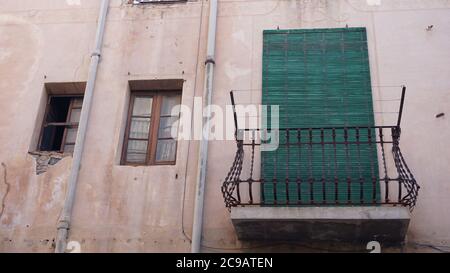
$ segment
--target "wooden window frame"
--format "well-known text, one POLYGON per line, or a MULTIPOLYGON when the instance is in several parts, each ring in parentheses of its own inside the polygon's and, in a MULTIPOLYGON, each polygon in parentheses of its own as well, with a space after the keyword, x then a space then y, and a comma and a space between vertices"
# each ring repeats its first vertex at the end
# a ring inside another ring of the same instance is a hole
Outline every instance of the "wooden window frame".
POLYGON ((67 124, 65 128, 61 145, 60 150, 63 153, 66 145, 71 145, 75 146, 76 142, 71 143, 73 142, 68 143, 66 142, 67 138, 67 133, 69 129, 74 129, 75 127, 78 134, 78 132, 79 122, 73 123, 75 122, 70 122, 72 113, 72 111, 78 109, 82 110, 82 105, 80 106, 74 106, 74 100, 77 99, 84 98, 83 96, 80 96, 76 97, 71 97, 70 105, 69 105, 66 123, 67 124))
POLYGON ((176 165, 178 148, 178 142, 175 138, 175 159, 172 161, 156 161, 156 155, 158 140, 159 140, 158 136, 160 124, 162 102, 164 97, 168 95, 178 95, 181 97, 182 93, 181 90, 156 90, 154 91, 132 91, 130 97, 129 107, 127 115, 126 128, 121 157, 121 165, 128 166, 153 166, 176 165), (131 120, 133 116, 134 103, 136 97, 152 97, 152 108, 150 120, 150 127, 149 132, 146 157, 145 162, 142 163, 128 162, 127 159, 128 144, 130 139, 131 120))
MULTIPOLYGON (((82 109, 82 107, 73 107, 74 99, 84 99, 84 95, 76 94, 66 94, 64 95, 49 95, 48 98, 43 122, 42 122, 37 151, 42 151, 41 148, 43 137, 45 127, 51 126, 60 127, 65 127, 62 140, 60 145, 59 150, 49 151, 50 152, 55 152, 64 153, 64 148, 66 144, 67 133, 68 129, 73 128, 77 128, 78 131, 79 122, 70 122, 71 115, 73 109, 82 109), (70 102, 66 119, 66 122, 46 122, 49 113, 51 101, 54 98, 62 98, 66 97, 70 98, 70 102)), ((54 140, 54 134, 52 137, 52 143, 54 140)), ((75 145, 75 143, 69 143, 69 145, 75 145)))

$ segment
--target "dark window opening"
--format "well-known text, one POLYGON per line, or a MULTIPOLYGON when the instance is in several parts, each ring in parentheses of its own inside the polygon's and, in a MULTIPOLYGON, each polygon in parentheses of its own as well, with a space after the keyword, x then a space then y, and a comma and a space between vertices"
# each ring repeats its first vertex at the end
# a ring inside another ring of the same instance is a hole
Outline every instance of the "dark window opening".
POLYGON ((58 152, 71 153, 74 149, 83 100, 83 96, 50 96, 48 102, 40 139, 38 150, 41 151, 54 151, 58 152))

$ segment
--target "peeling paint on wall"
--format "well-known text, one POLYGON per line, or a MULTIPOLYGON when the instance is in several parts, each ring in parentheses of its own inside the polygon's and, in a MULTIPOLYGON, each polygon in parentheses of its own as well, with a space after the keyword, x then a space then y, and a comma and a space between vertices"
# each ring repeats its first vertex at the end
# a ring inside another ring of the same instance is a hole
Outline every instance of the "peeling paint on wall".
POLYGON ((51 166, 55 165, 65 157, 70 156, 69 154, 66 154, 54 152, 30 152, 30 153, 36 160, 36 175, 40 175, 46 172, 50 166, 51 166))

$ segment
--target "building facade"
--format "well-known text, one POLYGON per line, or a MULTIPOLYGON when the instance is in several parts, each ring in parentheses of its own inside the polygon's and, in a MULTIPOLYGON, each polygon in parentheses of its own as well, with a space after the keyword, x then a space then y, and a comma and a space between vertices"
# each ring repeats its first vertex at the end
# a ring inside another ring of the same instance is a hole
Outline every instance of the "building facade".
POLYGON ((450 2, 446 0, 316 0, 218 0, 215 34, 215 56, 207 56, 208 40, 211 36, 211 1, 144 1, 110 0, 101 51, 94 52, 101 1, 71 0, 0 0, 0 146, 0 252, 54 252, 68 191, 78 128, 82 128, 81 114, 93 57, 100 58, 91 104, 67 241, 74 242, 84 252, 190 252, 195 216, 201 219, 201 252, 311 252, 366 251, 368 241, 379 241, 384 252, 450 251, 449 180, 450 150, 445 143, 450 134, 448 118, 450 106, 450 2), (208 87, 208 65, 214 66, 212 104, 224 110, 231 105, 230 90, 234 96, 236 105, 280 105, 280 146, 277 154, 236 140, 233 113, 224 111, 229 139, 223 135, 208 141, 203 214, 197 215, 201 144, 197 138, 178 139, 173 136, 183 131, 176 121, 179 114, 172 106, 181 105, 193 111, 187 120, 194 120, 208 87), (310 152, 310 157, 293 157, 288 153, 310 152), (289 142, 289 138, 306 138, 305 142, 289 142), (406 95, 402 101, 402 87, 406 85, 406 95), (298 171, 311 172, 303 177, 298 171), (313 141, 319 148, 313 151, 313 141))

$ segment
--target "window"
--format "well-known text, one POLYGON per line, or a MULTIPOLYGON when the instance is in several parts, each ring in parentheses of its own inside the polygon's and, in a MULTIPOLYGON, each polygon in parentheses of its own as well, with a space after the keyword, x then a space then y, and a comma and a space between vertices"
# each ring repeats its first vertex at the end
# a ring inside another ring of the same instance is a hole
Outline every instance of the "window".
POLYGON ((38 150, 41 151, 54 151, 68 153, 72 153, 74 150, 83 101, 83 96, 61 96, 51 95, 48 101, 40 138, 38 150))
POLYGON ((122 165, 171 165, 175 164, 176 158, 178 126, 180 113, 179 108, 181 101, 181 93, 177 91, 160 91, 156 92, 133 92, 131 95, 130 106, 122 156, 122 165))

